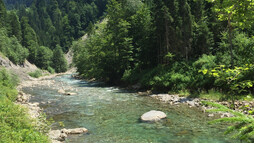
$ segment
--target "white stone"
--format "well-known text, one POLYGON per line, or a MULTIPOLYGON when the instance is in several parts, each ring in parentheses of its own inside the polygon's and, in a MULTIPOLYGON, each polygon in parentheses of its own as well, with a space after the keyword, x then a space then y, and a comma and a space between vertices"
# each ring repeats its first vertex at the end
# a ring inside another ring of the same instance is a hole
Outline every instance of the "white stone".
POLYGON ((152 122, 161 120, 162 119, 167 117, 167 116, 164 112, 152 110, 153 111, 150 111, 146 113, 145 113, 141 116, 141 120, 144 121, 148 121, 152 122))

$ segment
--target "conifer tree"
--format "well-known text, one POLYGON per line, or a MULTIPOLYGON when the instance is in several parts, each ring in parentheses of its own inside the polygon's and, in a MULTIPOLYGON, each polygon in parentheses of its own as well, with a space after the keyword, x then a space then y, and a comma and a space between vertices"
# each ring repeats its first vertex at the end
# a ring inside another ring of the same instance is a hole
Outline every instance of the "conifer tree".
POLYGON ((6 17, 7 14, 4 2, 2 1, 4 0, 0 0, 0 27, 6 26, 5 25, 6 17))
POLYGON ((14 36, 20 41, 22 41, 22 35, 20 22, 18 17, 14 11, 11 11, 8 15, 8 20, 9 26, 8 24, 9 34, 10 36, 14 36))
POLYGON ((63 72, 67 71, 67 62, 64 56, 62 49, 58 44, 55 50, 54 48, 52 60, 52 66, 55 70, 57 73, 63 72))
POLYGON ((182 55, 184 55, 187 61, 189 58, 189 54, 191 51, 191 44, 193 39, 192 38, 192 17, 189 4, 188 4, 187 0, 180 0, 179 3, 180 7, 179 8, 179 14, 181 17, 181 31, 182 47, 181 51, 183 52, 182 55))

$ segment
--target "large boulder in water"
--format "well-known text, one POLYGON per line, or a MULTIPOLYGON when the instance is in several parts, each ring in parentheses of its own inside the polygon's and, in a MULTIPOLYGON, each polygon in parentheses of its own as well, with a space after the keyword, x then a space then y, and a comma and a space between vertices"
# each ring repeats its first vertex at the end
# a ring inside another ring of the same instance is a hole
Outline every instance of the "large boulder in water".
POLYGON ((160 111, 157 111, 153 110, 151 111, 150 111, 146 113, 145 113, 141 116, 141 120, 144 121, 149 122, 153 122, 158 121, 167 117, 167 116, 164 112, 160 111))

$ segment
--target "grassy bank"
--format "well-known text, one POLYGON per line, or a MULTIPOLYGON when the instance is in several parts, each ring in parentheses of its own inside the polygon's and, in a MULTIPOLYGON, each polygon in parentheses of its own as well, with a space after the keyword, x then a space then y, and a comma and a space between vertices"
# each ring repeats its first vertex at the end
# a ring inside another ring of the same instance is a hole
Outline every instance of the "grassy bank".
POLYGON ((49 142, 48 137, 36 129, 35 125, 34 125, 32 120, 29 117, 25 108, 22 107, 13 103, 14 102, 16 98, 18 93, 16 89, 15 88, 18 82, 17 77, 16 77, 12 75, 8 74, 6 70, 2 68, 0 68, 0 143, 45 143, 49 142))

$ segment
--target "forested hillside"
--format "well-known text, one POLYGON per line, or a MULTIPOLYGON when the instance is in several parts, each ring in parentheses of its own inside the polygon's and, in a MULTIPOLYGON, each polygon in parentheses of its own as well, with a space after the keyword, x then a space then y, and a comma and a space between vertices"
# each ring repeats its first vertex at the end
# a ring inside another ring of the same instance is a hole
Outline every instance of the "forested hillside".
POLYGON ((251 1, 233 1, 225 0, 221 1, 187 0, 138 0, 134 1, 130 0, 109 0, 107 8, 107 15, 102 23, 95 24, 86 41, 81 41, 77 42, 73 45, 75 53, 74 60, 80 74, 86 78, 95 78, 106 81, 110 83, 141 84, 143 88, 151 88, 158 91, 172 91, 174 92, 187 91, 191 93, 197 93, 214 89, 230 95, 248 94, 253 91, 253 67, 254 41, 253 36, 254 24, 254 3, 251 1))
POLYGON ((89 26, 96 21, 102 16, 106 5, 106 0, 86 1, 72 0, 74 1, 52 0, 22 0, 18 1, 6 0, 0 0, 0 17, 1 21, 0 26, 0 52, 16 64, 22 64, 26 58, 32 63, 38 66, 39 68, 47 70, 51 72, 63 72, 67 70, 67 64, 65 58, 63 57, 63 53, 68 51, 72 41, 77 39, 84 35, 89 26), (6 9, 7 6, 9 10, 6 9))

